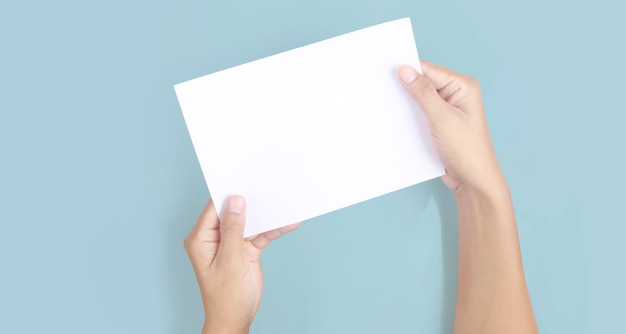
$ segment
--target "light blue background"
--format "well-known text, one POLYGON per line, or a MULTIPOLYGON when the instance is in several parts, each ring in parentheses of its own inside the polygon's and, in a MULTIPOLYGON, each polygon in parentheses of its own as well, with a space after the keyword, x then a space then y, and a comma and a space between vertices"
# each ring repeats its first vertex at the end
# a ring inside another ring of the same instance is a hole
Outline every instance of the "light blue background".
MULTIPOLYGON (((624 7, 617 1, 356 1, 241 1, 2 1, 0 12, 0 333, 199 333, 202 321, 201 304, 195 281, 181 243, 209 196, 171 85, 202 75, 395 18, 411 16, 420 56, 477 77, 482 82, 486 109, 497 152, 513 193, 518 219, 527 278, 539 326, 543 333, 614 333, 622 331, 626 294, 624 194, 625 94, 624 7)), ((264 300, 253 326, 253 333, 451 333, 456 281, 456 209, 450 193, 438 179, 305 222, 299 231, 273 244, 263 256, 266 279, 264 300)))

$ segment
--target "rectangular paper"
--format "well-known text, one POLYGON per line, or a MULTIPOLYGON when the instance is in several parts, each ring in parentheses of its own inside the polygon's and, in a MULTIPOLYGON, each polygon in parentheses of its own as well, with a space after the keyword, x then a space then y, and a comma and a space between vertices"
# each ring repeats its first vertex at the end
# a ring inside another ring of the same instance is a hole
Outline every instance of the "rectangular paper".
POLYGON ((175 85, 175 89, 204 177, 217 209, 220 213, 227 197, 236 193, 245 196, 248 203, 245 237, 321 215, 443 175, 444 170, 433 149, 425 118, 416 103, 410 99, 397 79, 396 70, 405 63, 421 69, 409 17, 360 30, 248 63, 175 85))

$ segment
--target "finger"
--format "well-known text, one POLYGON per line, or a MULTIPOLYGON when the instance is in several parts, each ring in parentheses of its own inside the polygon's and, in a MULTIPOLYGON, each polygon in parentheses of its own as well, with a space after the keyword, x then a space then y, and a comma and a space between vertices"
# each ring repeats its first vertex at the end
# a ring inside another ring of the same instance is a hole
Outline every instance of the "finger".
POLYGON ((215 242, 219 241, 218 224, 218 218, 216 210, 212 200, 212 198, 205 206, 196 223, 186 238, 184 242, 185 249, 189 251, 192 246, 205 242, 215 242))
POLYGON ((212 199, 211 198, 204 208, 198 219, 194 229, 207 230, 214 230, 219 228, 217 212, 212 199))
POLYGON ((218 249, 217 258, 226 261, 239 258, 243 255, 244 245, 244 240, 243 235, 245 226, 246 214, 246 200, 241 196, 236 195, 229 198, 220 217, 219 229, 220 231, 220 244, 218 249))
POLYGON ((418 104, 430 122, 435 122, 441 115, 441 109, 445 106, 446 102, 440 97, 436 89, 429 79, 417 72, 414 68, 405 65, 400 68, 398 72, 398 76, 404 87, 408 93, 418 104))
POLYGON ((289 225, 277 229, 262 233, 258 235, 252 239, 250 241, 254 247, 261 250, 268 246, 271 242, 279 238, 284 235, 297 229, 300 225, 300 223, 297 223, 289 225))
POLYGON ((453 81, 462 79, 464 76, 452 70, 428 61, 420 61, 422 69, 422 74, 429 79, 437 90, 439 90, 450 84, 453 81))
POLYGON ((427 61, 421 61, 423 75, 431 82, 442 98, 450 104, 463 110, 466 110, 466 102, 471 102, 474 97, 479 96, 479 86, 477 80, 444 67, 427 61))

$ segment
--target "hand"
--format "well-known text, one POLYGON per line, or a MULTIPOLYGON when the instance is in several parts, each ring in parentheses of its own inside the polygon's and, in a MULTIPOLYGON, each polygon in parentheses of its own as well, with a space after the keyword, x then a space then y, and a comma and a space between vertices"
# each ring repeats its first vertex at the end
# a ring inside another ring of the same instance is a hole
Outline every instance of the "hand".
POLYGON ((435 148, 446 169, 446 175, 442 178, 445 184, 454 191, 457 198, 459 222, 459 243, 457 300, 454 333, 510 333, 514 328, 516 333, 538 333, 525 281, 513 205, 490 139, 478 82, 474 79, 428 62, 422 62, 423 76, 409 66, 400 67, 398 74, 400 80, 411 97, 419 104, 427 119, 435 148))
POLYGON ((416 70, 408 66, 401 67, 398 72, 398 77, 409 94, 419 105, 427 118, 434 146, 446 169, 446 175, 441 178, 448 187, 458 193, 464 190, 478 191, 482 193, 491 192, 500 185, 505 183, 492 145, 484 112, 479 84, 477 80, 429 62, 421 61, 423 75, 419 74, 416 70))
POLYGON ((272 241, 297 228, 299 223, 287 226, 245 239, 243 237, 246 213, 246 203, 244 198, 240 196, 230 197, 219 219, 212 200, 206 206, 193 229, 185 240, 184 245, 192 264, 199 286, 205 310, 205 322, 202 333, 248 333, 250 326, 259 306, 262 292, 263 280, 260 259, 262 250, 272 241))

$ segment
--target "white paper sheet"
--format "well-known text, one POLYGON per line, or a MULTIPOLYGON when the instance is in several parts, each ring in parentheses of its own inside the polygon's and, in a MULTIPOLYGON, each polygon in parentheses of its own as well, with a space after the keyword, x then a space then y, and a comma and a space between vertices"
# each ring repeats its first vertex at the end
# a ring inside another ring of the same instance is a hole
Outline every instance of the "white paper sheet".
POLYGON ((443 175, 444 169, 436 157, 429 136, 426 122, 419 107, 410 99, 398 81, 396 73, 401 64, 409 64, 419 69, 419 61, 409 17, 374 26, 292 50, 175 85, 175 89, 203 174, 215 204, 220 213, 228 195, 239 194, 246 196, 248 204, 245 237, 311 218, 443 175))

